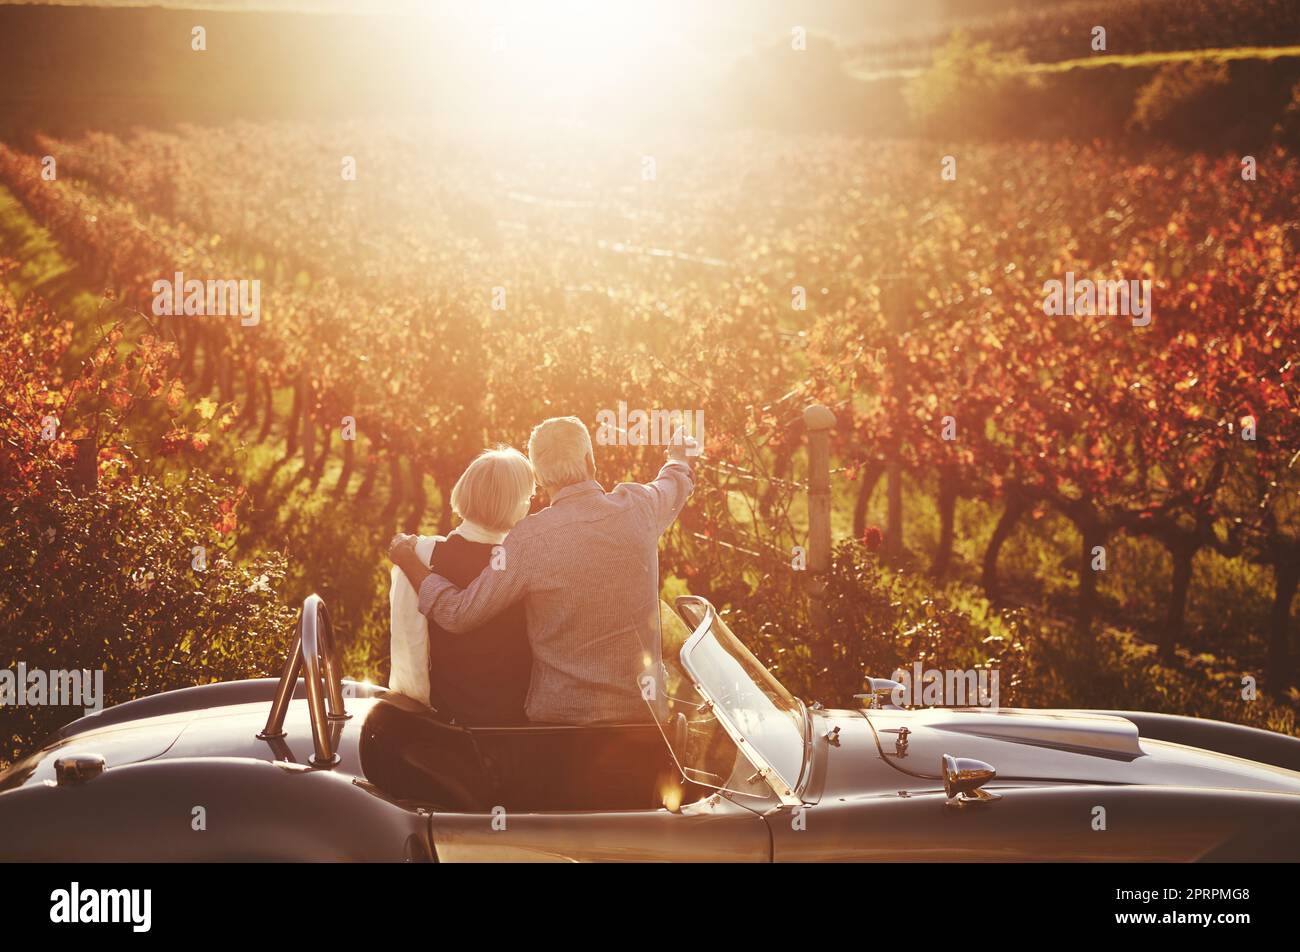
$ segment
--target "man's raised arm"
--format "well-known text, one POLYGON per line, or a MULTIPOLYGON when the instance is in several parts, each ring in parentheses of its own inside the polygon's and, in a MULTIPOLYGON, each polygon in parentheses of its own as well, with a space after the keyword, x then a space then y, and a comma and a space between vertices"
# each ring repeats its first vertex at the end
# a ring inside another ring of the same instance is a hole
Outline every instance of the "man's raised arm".
POLYGON ((648 493, 654 525, 661 536, 673 523, 693 491, 694 482, 690 451, 695 449, 696 444, 693 439, 677 434, 669 448, 666 461, 653 481, 642 486, 648 493))

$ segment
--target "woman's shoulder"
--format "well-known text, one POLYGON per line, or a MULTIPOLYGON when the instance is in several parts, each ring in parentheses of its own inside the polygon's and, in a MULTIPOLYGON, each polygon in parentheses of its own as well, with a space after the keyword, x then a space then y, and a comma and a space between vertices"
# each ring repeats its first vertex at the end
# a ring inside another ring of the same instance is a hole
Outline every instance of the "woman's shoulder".
POLYGON ((445 542, 447 537, 439 535, 433 535, 427 536, 423 535, 418 537, 415 546, 415 551, 417 555, 421 560, 427 566, 432 555, 433 550, 438 543, 445 542))

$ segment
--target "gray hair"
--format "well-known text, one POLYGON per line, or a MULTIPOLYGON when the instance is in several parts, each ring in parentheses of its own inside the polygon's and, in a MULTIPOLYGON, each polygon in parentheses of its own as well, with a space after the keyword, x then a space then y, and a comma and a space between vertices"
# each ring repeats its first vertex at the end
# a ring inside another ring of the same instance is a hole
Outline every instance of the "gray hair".
POLYGON ((537 425, 529 436, 528 453, 539 483, 550 492, 590 478, 585 462, 587 455, 594 456, 590 434, 585 424, 575 416, 550 418, 537 425))

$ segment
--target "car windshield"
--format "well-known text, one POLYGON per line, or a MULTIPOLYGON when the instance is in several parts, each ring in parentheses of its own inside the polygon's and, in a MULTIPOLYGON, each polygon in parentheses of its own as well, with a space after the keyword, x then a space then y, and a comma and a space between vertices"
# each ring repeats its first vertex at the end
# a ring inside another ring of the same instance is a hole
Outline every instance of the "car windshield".
POLYGON ((700 601, 684 603, 683 612, 697 629, 681 650, 682 664, 693 681, 712 704, 736 744, 760 767, 770 769, 779 793, 792 794, 799 784, 805 760, 807 713, 802 703, 787 691, 740 641, 711 607, 700 601))
MULTIPOLYGON (((642 692, 660 724, 673 758, 683 778, 691 784, 745 796, 769 800, 773 791, 756 773, 755 765, 746 758, 719 719, 713 705, 694 686, 693 679, 672 661, 693 634, 678 614, 661 601, 661 630, 663 642, 663 661, 662 680, 655 679, 664 689, 662 696, 653 697, 642 692)), ((680 787, 664 787, 664 803, 674 809, 683 792, 680 787)))

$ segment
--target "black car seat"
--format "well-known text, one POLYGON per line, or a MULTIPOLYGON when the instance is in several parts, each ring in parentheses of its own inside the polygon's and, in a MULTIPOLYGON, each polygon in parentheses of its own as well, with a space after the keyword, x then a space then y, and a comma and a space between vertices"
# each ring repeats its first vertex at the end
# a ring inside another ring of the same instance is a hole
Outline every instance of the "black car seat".
POLYGON ((492 727, 468 729, 478 748, 483 770, 501 806, 514 811, 647 809, 661 805, 663 784, 677 776, 661 733, 655 724, 649 722, 625 725, 492 727))
POLYGON ((462 812, 487 812, 493 805, 493 787, 484 772, 475 742, 466 730, 439 721, 428 708, 399 695, 376 704, 367 717, 359 745, 361 763, 365 778, 394 799, 418 801, 442 810, 462 812))

